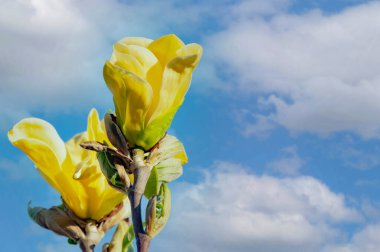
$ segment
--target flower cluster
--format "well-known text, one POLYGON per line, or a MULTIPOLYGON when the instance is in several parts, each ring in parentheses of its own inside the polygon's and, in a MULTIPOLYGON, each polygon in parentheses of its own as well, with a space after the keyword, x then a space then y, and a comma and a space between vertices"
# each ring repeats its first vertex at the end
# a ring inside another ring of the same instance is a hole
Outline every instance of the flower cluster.
POLYGON ((71 243, 79 243, 82 251, 92 251, 107 231, 115 224, 119 224, 110 244, 105 245, 102 251, 115 251, 126 250, 135 235, 138 251, 147 251, 150 240, 160 232, 167 222, 171 207, 170 192, 167 183, 182 175, 182 165, 188 161, 183 145, 177 138, 166 134, 175 114, 183 102, 190 85, 193 71, 198 64, 202 54, 202 48, 197 44, 184 44, 176 35, 167 35, 154 40, 136 37, 127 37, 114 44, 114 50, 110 60, 105 63, 103 73, 105 81, 113 96, 115 114, 107 113, 101 121, 96 110, 92 109, 88 115, 87 130, 76 135, 66 142, 62 140, 53 126, 46 121, 36 118, 26 118, 17 123, 7 134, 11 143, 23 151, 34 163, 37 170, 47 182, 52 187, 61 195, 62 205, 49 208, 29 208, 29 215, 40 225, 58 234, 68 237, 71 243), (144 194, 148 200, 144 230, 141 214, 141 199, 144 194), (128 227, 130 214, 134 223, 128 227))

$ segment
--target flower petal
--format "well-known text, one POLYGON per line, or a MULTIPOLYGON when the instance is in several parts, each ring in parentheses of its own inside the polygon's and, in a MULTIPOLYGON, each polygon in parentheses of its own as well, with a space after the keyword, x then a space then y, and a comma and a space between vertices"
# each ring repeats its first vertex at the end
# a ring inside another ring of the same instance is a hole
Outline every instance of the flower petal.
POLYGON ((147 38, 141 37, 126 37, 122 39, 118 42, 127 45, 136 45, 144 47, 146 47, 146 49, 153 40, 147 38))
POLYGON ((186 45, 174 34, 170 34, 161 37, 153 41, 148 47, 149 50, 153 52, 160 62, 163 68, 170 60, 177 56, 176 51, 186 45))
POLYGON ((97 141, 101 143, 102 143, 106 142, 108 145, 112 145, 111 144, 108 139, 105 129, 104 122, 99 120, 99 115, 96 109, 94 107, 89 113, 88 118, 87 129, 88 137, 88 141, 97 141))
POLYGON ((164 70, 162 84, 161 88, 158 102, 154 112, 150 119, 149 123, 153 121, 158 117, 163 114, 169 113, 174 108, 178 109, 182 103, 185 95, 190 85, 193 70, 197 65, 201 57, 202 51, 201 46, 195 44, 191 44, 182 48, 176 52, 178 56, 169 62, 164 70))
POLYGON ((137 60, 135 56, 125 53, 114 50, 110 60, 111 63, 131 72, 135 73, 137 75, 142 78, 146 78, 146 73, 141 63, 137 60))
POLYGON ((118 42, 114 44, 114 51, 124 54, 133 56, 140 64, 145 74, 144 76, 146 79, 146 75, 150 68, 152 67, 158 63, 158 59, 156 57, 151 51, 144 47, 136 45, 127 45, 118 42))
POLYGON ((26 118, 17 123, 8 133, 8 137, 11 143, 25 152, 28 156, 35 164, 50 185, 54 187, 57 191, 61 190, 55 178, 60 171, 61 173, 61 167, 66 157, 66 150, 63 142, 52 125, 45 121, 37 118, 26 118))
POLYGON ((28 146, 29 141, 40 142, 43 147, 48 149, 54 157, 55 161, 57 161, 59 166, 63 163, 66 157, 66 152, 64 143, 53 126, 47 122, 41 119, 35 118, 27 118, 22 120, 13 127, 8 133, 8 137, 11 142, 16 146, 23 150, 28 155, 30 155, 31 159, 36 163, 40 161, 37 157, 41 155, 41 153, 36 152, 28 146))
MULTIPOLYGON (((52 125, 43 120, 35 118, 28 118, 22 120, 13 127, 13 129, 8 132, 8 137, 10 141, 28 155, 33 161, 36 164, 37 168, 45 180, 60 193, 65 202, 72 206, 80 205, 79 195, 82 195, 82 189, 80 185, 75 185, 75 181, 71 177, 75 169, 70 165, 70 161, 67 157, 65 145, 52 125)), ((78 209, 72 209, 75 211, 78 209)))
POLYGON ((104 77, 107 84, 114 96, 115 108, 118 122, 129 143, 133 146, 138 140, 145 127, 145 117, 152 100, 152 89, 150 85, 134 74, 124 70, 106 61, 104 68, 104 77))
POLYGON ((105 178, 100 170, 99 164, 95 152, 83 149, 78 145, 82 142, 91 140, 90 141, 106 142, 110 144, 106 136, 105 130, 103 128, 102 123, 99 119, 97 111, 92 108, 88 116, 87 132, 82 133, 75 136, 66 143, 66 147, 71 158, 72 164, 76 169, 76 170, 72 177, 83 187, 84 193, 81 198, 82 209, 81 210, 82 217, 98 220, 113 210, 114 207, 122 201, 125 197, 123 194, 115 190, 109 186, 105 178), (108 206, 102 206, 107 202, 108 206))

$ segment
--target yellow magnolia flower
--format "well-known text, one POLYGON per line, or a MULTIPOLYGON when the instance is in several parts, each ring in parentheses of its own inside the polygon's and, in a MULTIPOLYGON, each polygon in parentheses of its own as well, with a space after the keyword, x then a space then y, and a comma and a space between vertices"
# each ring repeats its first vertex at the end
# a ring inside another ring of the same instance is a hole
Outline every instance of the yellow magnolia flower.
POLYGON ((109 186, 99 167, 95 152, 85 150, 78 145, 84 141, 91 141, 108 142, 104 128, 102 124, 99 120, 97 111, 94 109, 89 113, 88 120, 87 132, 80 133, 65 143, 61 139, 53 126, 46 121, 36 118, 27 118, 22 120, 13 127, 8 133, 8 137, 12 144, 24 151, 35 164, 37 169, 45 180, 56 190, 59 192, 66 205, 80 218, 99 220, 113 210, 115 206, 122 202, 125 196, 109 186))
POLYGON ((104 78, 113 95, 118 123, 131 146, 137 145, 147 150, 154 146, 164 135, 169 127, 176 112, 183 102, 186 93, 190 85, 192 74, 202 55, 202 46, 193 43, 186 45, 177 37, 171 34, 161 37, 154 41, 146 38, 134 37, 127 37, 114 44, 114 51, 111 58, 104 66, 104 78))

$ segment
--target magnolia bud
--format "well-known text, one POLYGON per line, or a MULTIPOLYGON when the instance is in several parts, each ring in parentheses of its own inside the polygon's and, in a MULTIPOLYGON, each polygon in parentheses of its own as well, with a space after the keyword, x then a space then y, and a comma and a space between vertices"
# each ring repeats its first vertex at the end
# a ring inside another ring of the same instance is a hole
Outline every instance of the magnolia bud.
POLYGON ((170 212, 171 206, 171 196, 170 191, 167 185, 163 183, 160 189, 159 195, 152 196, 148 203, 146 213, 146 233, 152 238, 159 234, 166 224, 168 220, 170 212))

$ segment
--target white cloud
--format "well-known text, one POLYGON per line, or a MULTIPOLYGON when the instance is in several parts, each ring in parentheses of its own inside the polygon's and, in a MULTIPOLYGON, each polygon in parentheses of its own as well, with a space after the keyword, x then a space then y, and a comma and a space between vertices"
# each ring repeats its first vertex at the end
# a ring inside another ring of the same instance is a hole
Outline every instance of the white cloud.
POLYGON ((210 58, 214 59, 213 63, 224 67, 224 74, 232 76, 235 81, 229 88, 248 94, 265 95, 264 100, 273 107, 273 112, 266 116, 267 120, 281 125, 295 132, 314 132, 324 135, 339 131, 355 131, 365 138, 380 137, 380 119, 376 115, 380 109, 380 74, 378 70, 380 63, 380 50, 377 46, 380 42, 380 33, 377 29, 380 25, 380 2, 375 1, 367 4, 355 6, 336 14, 326 15, 317 10, 300 15, 294 14, 276 13, 272 18, 266 19, 255 17, 231 22, 229 27, 217 34, 210 35, 206 47, 212 50, 210 58))
POLYGON ((356 141, 350 137, 345 137, 341 143, 335 145, 332 149, 330 153, 334 153, 329 155, 334 159, 338 159, 344 165, 351 168, 362 170, 366 170, 373 169, 380 166, 380 149, 376 146, 370 147, 372 148, 367 148, 363 149, 362 147, 356 145, 356 141))
POLYGON ((258 113, 253 113, 247 109, 241 109, 234 112, 234 119, 238 126, 239 133, 246 137, 255 136, 255 137, 264 138, 269 136, 271 131, 275 128, 275 126, 272 121, 268 119, 265 115, 262 115, 258 113))
POLYGON ((356 222, 362 218, 357 211, 347 206, 344 196, 333 192, 323 183, 311 177, 303 176, 282 179, 270 176, 258 176, 246 172, 244 167, 229 162, 218 162, 212 167, 214 171, 209 174, 205 181, 194 184, 182 183, 172 190, 173 194, 173 206, 172 215, 166 228, 153 244, 153 248, 159 251, 178 251, 178 247, 183 251, 316 251, 320 251, 323 246, 340 238, 342 233, 334 224, 356 222))
MULTIPOLYGON (((175 32, 186 40, 191 37, 200 41, 205 34, 210 34, 210 28, 202 29, 203 26, 223 27, 234 21, 262 15, 271 15, 285 9, 290 0, 273 0, 264 2, 256 0, 226 1, 212 1, 197 3, 172 0, 140 2, 136 1, 98 0, 93 1, 25 0, 14 1, 5 0, 1 2, 0 15, 0 30, 2 37, 0 44, 0 53, 2 57, 0 64, 0 105, 5 108, 0 111, 0 115, 5 118, 0 125, 0 130, 9 129, 17 120, 36 112, 69 112, 87 110, 93 106, 112 107, 112 98, 102 80, 102 65, 111 53, 113 42, 124 36, 145 36, 154 38, 166 33, 175 32), (156 10, 165 10, 166 16, 156 10)), ((215 83, 215 67, 202 62, 198 75, 205 75, 196 79, 200 82, 215 83)), ((209 55, 209 49, 205 47, 205 55, 209 55)), ((203 83, 197 87, 210 86, 203 83)))
POLYGON ((271 161, 267 164, 268 168, 269 168, 282 174, 287 175, 297 175, 300 169, 304 162, 300 157, 298 154, 298 151, 296 146, 288 146, 290 147, 283 148, 281 151, 281 157, 275 160, 271 161))
POLYGON ((0 54, 2 55, 0 63, 0 105, 7 109, 0 111, 1 116, 6 118, 5 122, 0 125, 2 129, 9 128, 12 123, 24 116, 34 112, 57 111, 69 112, 87 109, 93 106, 112 106, 112 98, 103 82, 102 69, 105 60, 109 58, 112 50, 112 43, 125 36, 146 36, 154 38, 180 27, 183 33, 190 32, 196 30, 198 21, 204 10, 195 6, 185 10, 171 0, 161 1, 136 2, 111 0, 79 1, 69 0, 65 1, 53 0, 23 0, 17 1, 5 0, 1 2, 0 15, 0 30, 2 38, 0 42, 0 54), (161 15, 160 9, 165 10, 170 15, 161 15))
POLYGON ((328 252, 376 252, 380 251, 380 241, 379 237, 380 231, 380 224, 372 224, 367 226, 363 229, 354 235, 352 239, 349 243, 341 245, 337 245, 328 247, 323 251, 328 252))

